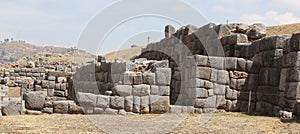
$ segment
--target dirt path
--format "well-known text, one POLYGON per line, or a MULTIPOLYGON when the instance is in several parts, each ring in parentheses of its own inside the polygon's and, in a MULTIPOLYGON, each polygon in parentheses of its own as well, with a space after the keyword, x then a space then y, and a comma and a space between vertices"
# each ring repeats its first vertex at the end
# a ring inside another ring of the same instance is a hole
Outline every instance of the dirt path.
POLYGON ((278 118, 258 116, 251 116, 240 113, 216 113, 218 114, 213 114, 211 118, 208 118, 208 121, 201 124, 201 115, 187 115, 189 116, 175 115, 129 115, 125 116, 109 115, 57 115, 43 115, 35 116, 31 115, 15 116, 3 117, 3 119, 0 123, 0 132, 9 133, 106 133, 128 133, 132 132, 139 133, 150 133, 162 130, 159 132, 176 133, 300 133, 300 123, 292 122, 287 123, 283 122, 278 118))

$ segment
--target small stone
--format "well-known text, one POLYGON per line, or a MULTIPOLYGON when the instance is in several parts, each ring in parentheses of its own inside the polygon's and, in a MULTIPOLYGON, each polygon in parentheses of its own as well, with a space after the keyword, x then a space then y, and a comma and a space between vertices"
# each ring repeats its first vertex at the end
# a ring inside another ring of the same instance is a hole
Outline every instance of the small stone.
POLYGON ((53 108, 46 107, 42 109, 42 112, 45 113, 49 114, 53 114, 53 108))
POLYGON ((26 110, 26 114, 31 115, 42 115, 42 112, 41 111, 31 110, 26 110))

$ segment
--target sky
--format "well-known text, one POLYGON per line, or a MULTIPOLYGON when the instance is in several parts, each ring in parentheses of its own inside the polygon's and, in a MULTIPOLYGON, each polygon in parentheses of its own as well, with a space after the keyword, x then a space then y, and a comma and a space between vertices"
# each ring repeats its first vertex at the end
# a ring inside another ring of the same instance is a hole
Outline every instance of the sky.
POLYGON ((263 23, 269 26, 294 23, 300 23, 300 0, 242 0, 179 0, 181 4, 175 4, 174 0, 160 0, 155 2, 161 6, 152 4, 145 0, 126 0, 125 1, 114 0, 37 0, 1 0, 0 17, 1 17, 0 26, 0 40, 7 38, 14 38, 14 40, 24 40, 32 44, 44 46, 49 45, 68 47, 72 47, 76 46, 80 48, 85 49, 84 45, 89 44, 98 43, 96 48, 86 49, 92 53, 97 53, 102 54, 119 49, 128 48, 132 45, 147 45, 147 37, 150 37, 150 42, 158 41, 164 37, 164 26, 170 24, 174 26, 178 29, 187 23, 191 23, 199 27, 204 24, 210 22, 218 24, 227 22, 232 23, 238 22, 250 24, 257 23, 263 23), (137 12, 131 19, 130 17, 131 10, 137 12), (86 32, 90 25, 94 25, 92 31, 86 32), (148 9, 156 9, 151 13, 147 14, 148 9), (174 12, 169 14, 167 11, 174 12), (117 5, 123 2, 123 5, 117 5), (138 13, 141 13, 140 17, 138 13))

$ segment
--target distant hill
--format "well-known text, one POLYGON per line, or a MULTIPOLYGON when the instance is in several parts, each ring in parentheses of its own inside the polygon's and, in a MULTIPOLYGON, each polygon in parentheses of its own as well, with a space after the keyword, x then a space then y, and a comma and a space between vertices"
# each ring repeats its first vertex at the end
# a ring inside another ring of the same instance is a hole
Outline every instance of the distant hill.
POLYGON ((2 43, 0 45, 0 65, 10 64, 11 63, 16 61, 21 58, 33 55, 40 53, 46 52, 47 53, 51 53, 64 54, 70 51, 70 49, 68 48, 59 47, 49 46, 38 46, 27 43, 24 41, 10 41, 12 42, 8 42, 2 43))
MULTIPOLYGON (((291 35, 296 32, 300 32, 300 23, 295 23, 297 24, 291 24, 275 26, 271 26, 267 27, 267 36, 271 36, 287 34, 291 35)), ((142 48, 141 46, 136 48, 131 48, 117 51, 111 52, 104 55, 105 56, 107 60, 112 61, 116 58, 127 60, 128 60, 133 57, 140 54, 142 50, 142 48)))
POLYGON ((59 64, 74 65, 80 65, 90 61, 94 61, 96 57, 96 56, 93 55, 82 50, 72 50, 68 52, 63 54, 53 53, 48 52, 44 52, 29 56, 21 58, 15 62, 11 63, 11 67, 16 66, 22 67, 25 66, 28 62, 29 61, 38 62, 42 62, 44 66, 45 65, 55 65, 59 64))

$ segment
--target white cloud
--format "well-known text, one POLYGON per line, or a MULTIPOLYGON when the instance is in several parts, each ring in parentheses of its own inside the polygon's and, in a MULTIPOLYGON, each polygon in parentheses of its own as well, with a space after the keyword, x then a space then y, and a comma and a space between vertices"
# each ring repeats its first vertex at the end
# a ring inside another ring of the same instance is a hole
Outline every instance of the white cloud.
POLYGON ((295 16, 294 14, 290 12, 282 13, 283 14, 278 13, 275 11, 269 11, 261 15, 257 14, 245 14, 240 17, 239 21, 246 23, 250 23, 248 24, 255 23, 263 23, 267 25, 276 25, 287 24, 296 23, 300 23, 300 18, 295 16))
POLYGON ((291 10, 295 10, 300 11, 299 4, 300 6, 300 0, 274 0, 270 3, 275 3, 277 6, 285 8, 291 10))

